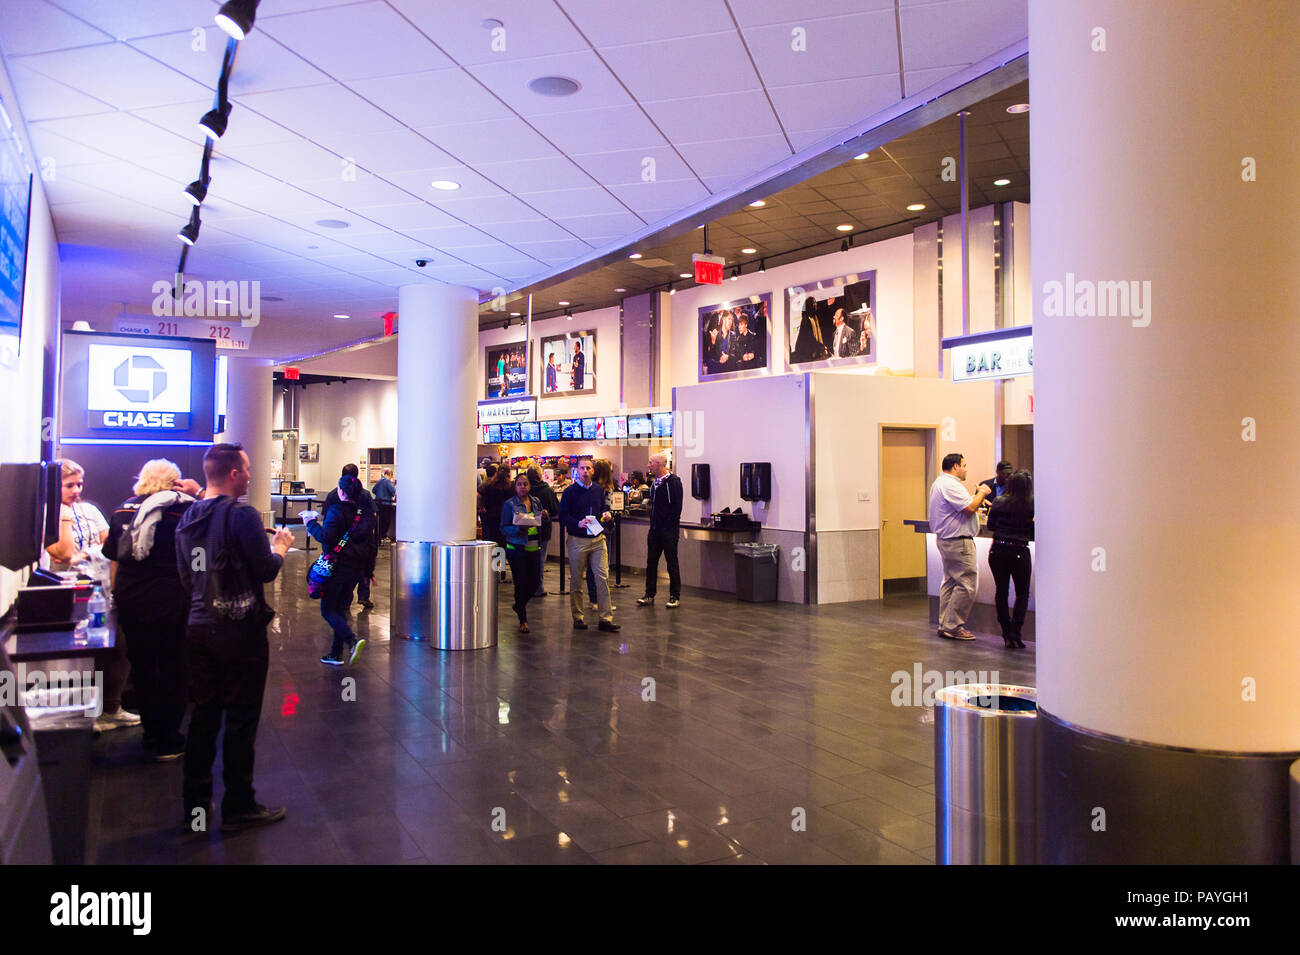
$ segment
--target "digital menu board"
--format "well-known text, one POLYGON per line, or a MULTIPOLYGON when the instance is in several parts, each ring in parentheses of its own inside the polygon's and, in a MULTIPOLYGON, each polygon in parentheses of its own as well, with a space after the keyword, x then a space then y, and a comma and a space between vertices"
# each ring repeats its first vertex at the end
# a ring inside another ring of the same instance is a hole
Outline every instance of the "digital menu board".
POLYGON ((520 428, 520 423, 504 423, 500 425, 501 435, 501 439, 502 443, 517 442, 521 441, 520 428))
POLYGON ((582 419, 561 419, 561 436, 562 440, 577 440, 582 438, 582 419))
POLYGON ((602 431, 603 419, 596 417, 582 418, 582 438, 588 440, 593 440, 598 438, 598 432, 602 431))
POLYGON ((650 415, 630 415, 627 419, 627 436, 632 437, 648 437, 653 435, 653 423, 650 415))
POLYGON ((556 441, 561 439, 562 432, 561 425, 561 421, 556 419, 540 421, 541 441, 556 441))
POLYGON ((611 439, 628 438, 628 421, 626 416, 606 416, 604 420, 605 422, 605 437, 611 439))
POLYGON ((673 433, 673 417, 672 412, 663 412, 652 414, 654 433, 654 437, 672 437, 673 433))
POLYGON ((485 444, 490 443, 489 432, 489 426, 485 425, 480 427, 480 444, 485 444))
POLYGON ((496 423, 491 425, 487 425, 484 429, 486 433, 486 443, 491 444, 497 444, 501 442, 501 426, 496 423))
POLYGON ((526 442, 536 442, 541 440, 540 427, 538 422, 520 422, 521 441, 526 442))

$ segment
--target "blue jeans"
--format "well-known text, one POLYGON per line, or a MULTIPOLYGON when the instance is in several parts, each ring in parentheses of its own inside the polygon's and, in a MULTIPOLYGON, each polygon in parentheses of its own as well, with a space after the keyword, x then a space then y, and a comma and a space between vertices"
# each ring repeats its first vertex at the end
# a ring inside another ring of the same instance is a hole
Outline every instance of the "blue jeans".
POLYGON ((321 602, 321 615, 334 632, 330 655, 337 658, 341 656, 344 649, 354 643, 356 638, 349 624, 349 616, 354 590, 361 579, 362 571, 349 567, 336 567, 325 586, 321 602))

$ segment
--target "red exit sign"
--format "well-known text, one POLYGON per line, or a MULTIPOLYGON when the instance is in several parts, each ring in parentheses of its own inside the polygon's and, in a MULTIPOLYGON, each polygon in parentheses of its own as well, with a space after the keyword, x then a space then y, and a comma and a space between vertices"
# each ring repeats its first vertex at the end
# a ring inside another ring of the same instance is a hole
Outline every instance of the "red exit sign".
POLYGON ((693 258, 695 283, 702 284, 721 285, 723 281, 723 272, 726 260, 722 257, 699 254, 694 254, 693 258))
POLYGON ((300 368, 292 366, 287 366, 285 370, 285 380, 299 380, 300 374, 300 368))

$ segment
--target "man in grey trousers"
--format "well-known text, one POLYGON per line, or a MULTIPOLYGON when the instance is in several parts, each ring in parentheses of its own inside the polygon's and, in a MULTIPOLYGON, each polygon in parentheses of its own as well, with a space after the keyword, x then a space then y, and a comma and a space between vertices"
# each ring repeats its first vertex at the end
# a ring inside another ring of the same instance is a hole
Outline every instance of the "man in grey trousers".
POLYGON ((974 604, 978 581, 978 575, 974 537, 980 532, 977 511, 989 493, 988 485, 981 484, 973 497, 962 483, 967 478, 967 467, 963 454, 952 453, 945 456, 942 463, 943 472, 932 485, 929 495, 928 516, 930 529, 936 536, 936 542, 943 565, 944 577, 939 596, 939 636, 946 639, 973 640, 976 636, 966 628, 965 623, 974 604))

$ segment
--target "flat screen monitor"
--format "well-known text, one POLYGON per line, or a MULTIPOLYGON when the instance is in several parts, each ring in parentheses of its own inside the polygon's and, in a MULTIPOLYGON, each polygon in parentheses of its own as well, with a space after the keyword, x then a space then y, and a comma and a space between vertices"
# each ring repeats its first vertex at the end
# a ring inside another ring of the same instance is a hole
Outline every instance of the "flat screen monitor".
POLYGON ((486 443, 491 444, 497 444, 501 442, 501 426, 498 424, 492 424, 485 427, 486 436, 486 443))
POLYGON ((17 366, 27 254, 32 177, 13 126, 2 102, 0 102, 0 363, 12 368, 17 366))
POLYGON ((672 437, 673 433, 673 416, 671 412, 664 412, 660 413, 654 413, 652 417, 655 437, 672 437))
POLYGON ((524 442, 537 442, 541 440, 540 427, 539 422, 521 422, 520 427, 521 435, 520 440, 524 442))
POLYGON ((582 423, 581 419, 561 419, 561 440, 577 440, 582 438, 582 423))
POLYGON ((521 440, 520 423, 504 423, 500 425, 501 439, 502 443, 517 442, 521 440))
POLYGON ((557 419, 545 420, 540 422, 541 441, 556 441, 561 439, 562 432, 561 425, 561 421, 557 419))
POLYGON ((490 426, 486 425, 480 427, 480 444, 486 444, 491 443, 489 432, 490 426))
POLYGON ((650 415, 630 415, 627 419, 627 437, 648 437, 653 435, 653 423, 650 415))
POLYGON ((628 421, 626 416, 605 416, 605 437, 609 439, 618 439, 628 437, 628 421))
POLYGON ((593 440, 597 439, 602 419, 596 417, 582 418, 582 437, 586 440, 593 440))

